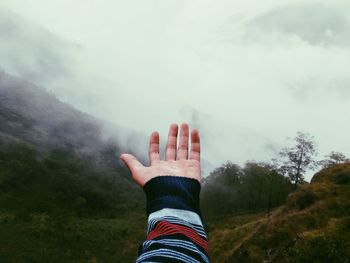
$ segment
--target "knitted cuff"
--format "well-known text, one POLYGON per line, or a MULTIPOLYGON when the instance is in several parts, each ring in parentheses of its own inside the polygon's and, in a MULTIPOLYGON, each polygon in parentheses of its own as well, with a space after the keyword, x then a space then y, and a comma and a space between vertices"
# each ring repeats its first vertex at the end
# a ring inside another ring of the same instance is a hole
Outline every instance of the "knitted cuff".
POLYGON ((199 204, 199 198, 201 186, 198 180, 191 178, 182 177, 178 176, 158 176, 150 180, 144 185, 143 189, 146 195, 147 201, 146 209, 147 213, 147 216, 153 212, 157 211, 164 208, 170 208, 187 210, 192 211, 196 213, 201 216, 199 204))

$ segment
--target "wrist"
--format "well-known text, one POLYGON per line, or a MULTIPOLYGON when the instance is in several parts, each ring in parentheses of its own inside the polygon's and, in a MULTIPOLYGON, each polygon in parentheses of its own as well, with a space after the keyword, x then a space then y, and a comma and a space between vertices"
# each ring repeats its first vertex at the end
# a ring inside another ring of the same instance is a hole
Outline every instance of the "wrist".
POLYGON ((169 208, 187 210, 192 211, 200 215, 200 205, 199 198, 201 186, 198 180, 191 178, 183 177, 179 176, 163 175, 151 179, 144 185, 143 189, 146 195, 147 201, 146 210, 148 215, 164 208, 169 208))

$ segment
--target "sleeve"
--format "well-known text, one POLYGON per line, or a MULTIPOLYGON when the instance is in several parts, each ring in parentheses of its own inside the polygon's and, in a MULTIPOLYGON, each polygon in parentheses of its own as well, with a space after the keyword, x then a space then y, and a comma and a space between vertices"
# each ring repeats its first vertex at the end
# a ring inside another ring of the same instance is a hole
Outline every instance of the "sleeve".
POLYGON ((143 189, 146 195, 147 201, 146 209, 148 218, 147 235, 147 239, 140 245, 138 254, 137 263, 146 262, 187 262, 185 263, 209 262, 208 253, 208 245, 207 236, 202 223, 202 218, 199 205, 199 197, 201 186, 198 180, 194 179, 177 176, 159 176, 152 179, 145 184, 143 189))

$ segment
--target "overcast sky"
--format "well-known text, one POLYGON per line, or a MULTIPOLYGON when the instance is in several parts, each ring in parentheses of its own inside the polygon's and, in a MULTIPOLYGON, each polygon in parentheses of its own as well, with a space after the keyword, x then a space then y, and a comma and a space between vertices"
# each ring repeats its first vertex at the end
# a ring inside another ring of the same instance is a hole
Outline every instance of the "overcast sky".
POLYGON ((275 1, 244 0, 238 1, 214 0, 160 0, 156 1, 74 0, 0 0, 0 67, 11 74, 21 76, 45 87, 76 107, 108 122, 138 130, 148 136, 153 130, 160 130, 164 145, 169 124, 173 122, 188 122, 190 126, 199 128, 202 138, 202 156, 216 166, 228 160, 242 164, 247 160, 267 161, 287 143, 286 136, 294 137, 297 131, 308 132, 315 136, 319 150, 319 158, 333 150, 340 151, 350 156, 350 21, 350 5, 343 1, 275 1))

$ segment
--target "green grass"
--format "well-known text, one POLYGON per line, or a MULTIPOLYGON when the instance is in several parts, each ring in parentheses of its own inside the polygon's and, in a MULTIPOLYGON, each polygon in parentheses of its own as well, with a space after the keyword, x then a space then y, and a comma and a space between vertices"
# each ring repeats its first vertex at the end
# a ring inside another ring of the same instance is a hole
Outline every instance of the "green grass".
POLYGON ((208 232, 209 238, 209 255, 212 262, 224 262, 224 260, 236 250, 238 249, 243 242, 247 239, 251 237, 262 223, 267 219, 267 213, 250 213, 248 214, 234 214, 228 217, 221 218, 213 222, 208 226, 206 228, 208 232))
POLYGON ((138 214, 130 214, 126 217, 113 219, 65 218, 53 218, 45 214, 33 214, 31 220, 24 222, 2 213, 2 220, 0 223, 0 262, 131 262, 135 261, 137 255, 138 247, 145 237, 145 230, 146 216, 138 214))

